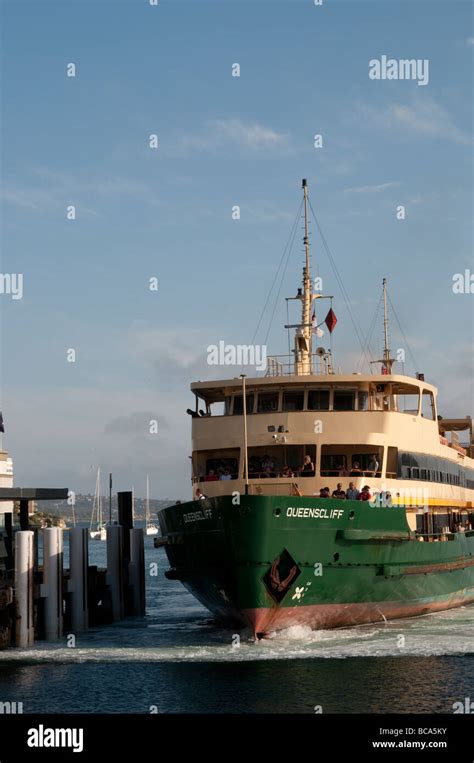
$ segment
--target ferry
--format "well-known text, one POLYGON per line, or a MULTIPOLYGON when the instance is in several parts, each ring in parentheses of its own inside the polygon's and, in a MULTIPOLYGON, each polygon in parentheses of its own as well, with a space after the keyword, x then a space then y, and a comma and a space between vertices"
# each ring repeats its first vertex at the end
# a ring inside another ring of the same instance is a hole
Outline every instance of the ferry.
MULTIPOLYGON (((192 471, 193 499, 159 511, 161 539, 169 561, 168 579, 178 580, 220 620, 249 626, 255 639, 298 624, 321 630, 428 614, 474 603, 474 455, 472 417, 446 419, 439 413, 436 387, 426 381, 422 372, 413 377, 399 371, 388 347, 387 283, 383 281, 384 355, 365 373, 336 371, 330 350, 313 346, 322 332, 315 316, 326 297, 312 287, 308 225, 308 183, 303 179, 304 234, 305 262, 301 287, 294 298, 301 303, 301 323, 285 327, 295 329, 293 352, 287 357, 269 357, 263 374, 192 383, 192 471), (465 432, 466 444, 462 446, 459 432, 465 432)), ((324 323, 330 334, 337 319, 331 306, 324 323)))

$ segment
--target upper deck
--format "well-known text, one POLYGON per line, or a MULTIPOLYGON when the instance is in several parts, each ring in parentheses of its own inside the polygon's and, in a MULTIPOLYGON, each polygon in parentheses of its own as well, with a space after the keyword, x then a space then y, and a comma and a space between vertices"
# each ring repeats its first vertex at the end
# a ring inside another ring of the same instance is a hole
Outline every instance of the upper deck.
MULTIPOLYGON (((355 374, 342 374, 276 375, 246 378, 247 414, 276 412, 315 411, 391 411, 409 413, 414 416, 421 415, 432 420, 437 418, 436 403, 437 389, 423 380, 396 374, 355 374)), ((243 384, 241 378, 191 383, 191 391, 196 395, 196 414, 199 414, 199 399, 206 405, 205 415, 234 415, 242 413, 242 394, 243 384), (212 406, 218 403, 224 403, 224 410, 214 411, 212 406)))

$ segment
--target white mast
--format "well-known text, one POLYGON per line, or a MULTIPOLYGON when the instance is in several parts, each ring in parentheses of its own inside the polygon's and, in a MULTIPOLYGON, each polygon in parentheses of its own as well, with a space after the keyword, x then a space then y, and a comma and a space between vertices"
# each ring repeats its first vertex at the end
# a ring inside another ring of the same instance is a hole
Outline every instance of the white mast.
POLYGON ((99 530, 102 525, 102 503, 101 490, 101 486, 100 465, 98 468, 97 480, 98 486, 98 528, 99 530))
POLYGON ((146 482, 146 523, 147 527, 150 519, 149 504, 149 476, 147 473, 146 482))
POLYGON ((383 355, 384 359, 384 363, 387 369, 388 373, 391 373, 393 362, 390 354, 390 350, 388 346, 388 321, 387 298, 387 285, 386 278, 383 278, 383 287, 384 309, 384 351, 383 355))

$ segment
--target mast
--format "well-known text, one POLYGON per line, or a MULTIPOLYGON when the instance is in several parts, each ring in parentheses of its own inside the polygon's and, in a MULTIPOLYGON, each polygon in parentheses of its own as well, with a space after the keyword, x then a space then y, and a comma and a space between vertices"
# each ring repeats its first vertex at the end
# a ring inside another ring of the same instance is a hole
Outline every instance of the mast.
POLYGON ((371 363, 382 363, 382 374, 391 374, 393 365, 395 361, 391 356, 390 350, 388 346, 388 319, 387 296, 387 279, 383 277, 383 294, 384 316, 383 320, 384 332, 384 341, 383 358, 375 361, 371 361, 371 363))
POLYGON ((112 473, 109 473, 109 525, 112 525, 112 473))
POLYGON ((146 526, 148 526, 150 513, 149 515, 149 476, 147 473, 146 482, 146 518, 145 516, 146 522, 146 526))
POLYGON ((303 178, 302 183, 304 198, 304 226, 305 232, 303 241, 305 248, 305 266, 303 269, 303 292, 301 296, 302 304, 302 314, 301 325, 298 329, 295 336, 295 374, 300 375, 312 374, 311 341, 312 334, 311 319, 311 309, 312 297, 308 226, 308 215, 307 180, 303 178))
POLYGON ((387 301, 387 297, 386 278, 383 278, 383 289, 384 311, 384 362, 390 372, 391 368, 391 364, 390 351, 388 347, 388 322, 387 301))
POLYGON ((101 474, 100 465, 98 468, 97 484, 98 482, 98 528, 99 530, 102 525, 102 508, 101 485, 101 474))

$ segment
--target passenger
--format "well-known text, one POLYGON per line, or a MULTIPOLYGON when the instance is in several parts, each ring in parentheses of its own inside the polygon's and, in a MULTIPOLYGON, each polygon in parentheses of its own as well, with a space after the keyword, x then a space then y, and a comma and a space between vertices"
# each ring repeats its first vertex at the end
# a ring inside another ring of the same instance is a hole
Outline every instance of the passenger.
POLYGON ((466 520, 464 523, 464 527, 465 531, 470 531, 472 530, 472 526, 470 522, 471 521, 466 520))
POLYGON ((268 455, 264 455, 262 459, 261 466, 263 471, 274 471, 275 469, 275 464, 273 460, 268 455))
POLYGON ((370 461, 368 465, 368 471, 370 475, 375 477, 377 473, 379 470, 379 462, 377 459, 376 454, 372 455, 370 461))
POLYGON ((337 485, 336 489, 332 493, 332 497, 335 498, 344 499, 346 498, 346 494, 344 490, 342 488, 342 483, 337 483, 337 485))
POLYGON ((230 471, 227 467, 224 471, 225 472, 221 474, 220 478, 221 482, 223 480, 231 480, 232 478, 232 476, 230 471))
POLYGON ((204 481, 215 481, 219 480, 219 476, 216 474, 214 470, 210 469, 208 473, 204 479, 204 481))
POLYGON ((260 460, 255 458, 251 458, 249 461, 249 475, 253 478, 259 478, 261 469, 260 460))
POLYGON ((358 500, 363 501, 369 501, 371 498, 370 487, 366 485, 362 489, 358 497, 358 500))
POLYGON ((329 487, 325 487, 320 489, 320 493, 319 497, 322 498, 329 498, 330 496, 330 491, 329 487))
POLYGON ((307 476, 305 477, 314 476, 315 472, 315 468, 310 456, 306 455, 304 458, 304 462, 300 470, 301 476, 307 476))
POLYGON ((207 496, 201 492, 200 488, 197 488, 195 498, 197 500, 206 500, 207 498, 207 496))
POLYGON ((285 464, 283 467, 281 474, 281 477, 289 477, 291 478, 295 476, 294 472, 291 470, 289 466, 285 464))
POLYGON ((345 460, 343 463, 336 465, 336 469, 338 472, 338 476, 348 477, 349 473, 346 467, 345 460))
POLYGON ((361 474, 360 463, 357 461, 353 461, 352 468, 350 476, 358 476, 361 474))
POLYGON ((348 490, 346 492, 346 499, 351 500, 358 500, 360 492, 355 486, 355 483, 351 481, 349 484, 348 490))

